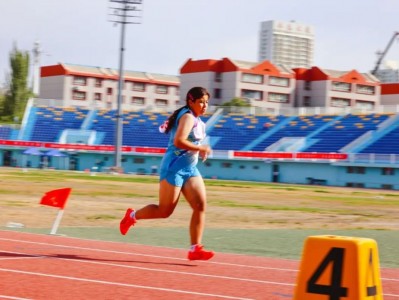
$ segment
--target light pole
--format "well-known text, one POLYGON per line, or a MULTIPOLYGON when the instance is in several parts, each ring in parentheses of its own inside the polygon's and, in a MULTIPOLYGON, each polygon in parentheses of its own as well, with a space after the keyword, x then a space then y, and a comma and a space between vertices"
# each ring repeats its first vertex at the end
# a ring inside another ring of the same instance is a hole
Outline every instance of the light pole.
POLYGON ((122 97, 122 93, 124 82, 124 75, 123 71, 124 67, 125 35, 125 24, 140 24, 139 20, 141 11, 142 0, 110 0, 110 3, 116 6, 110 8, 114 11, 110 14, 113 19, 109 20, 115 24, 121 24, 120 48, 119 65, 119 78, 118 83, 117 106, 116 120, 115 141, 115 168, 117 171, 121 171, 121 157, 123 129, 122 97))
POLYGON ((33 55, 33 67, 32 86, 32 90, 35 97, 39 97, 39 87, 40 73, 39 68, 40 70, 40 56, 42 52, 39 41, 34 42, 33 55))

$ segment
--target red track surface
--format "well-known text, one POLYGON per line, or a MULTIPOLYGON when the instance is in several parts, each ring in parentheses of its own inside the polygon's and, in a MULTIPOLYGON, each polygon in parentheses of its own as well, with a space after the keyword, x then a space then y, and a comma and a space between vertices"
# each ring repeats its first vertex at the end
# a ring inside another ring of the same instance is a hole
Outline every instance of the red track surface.
MULTIPOLYGON (((10 231, 0 231, 0 299, 158 299, 263 299, 267 300, 280 299, 292 299, 299 261, 217 253, 213 260, 206 262, 191 262, 186 259, 186 250, 156 247, 140 245, 79 239, 59 236, 30 234, 10 231)), ((399 269, 381 269, 384 300, 399 300, 399 269)))

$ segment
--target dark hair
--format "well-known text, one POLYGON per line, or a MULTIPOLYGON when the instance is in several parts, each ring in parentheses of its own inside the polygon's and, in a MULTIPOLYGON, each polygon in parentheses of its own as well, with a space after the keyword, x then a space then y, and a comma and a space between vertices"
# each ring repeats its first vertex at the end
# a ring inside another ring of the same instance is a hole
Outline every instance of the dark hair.
POLYGON ((210 93, 205 88, 201 87, 193 87, 187 92, 186 99, 186 105, 174 111, 171 116, 169 116, 165 130, 166 135, 171 129, 172 129, 176 122, 177 117, 179 113, 182 109, 190 107, 189 106, 189 100, 194 101, 198 99, 200 99, 205 95, 207 95, 210 99, 210 93))

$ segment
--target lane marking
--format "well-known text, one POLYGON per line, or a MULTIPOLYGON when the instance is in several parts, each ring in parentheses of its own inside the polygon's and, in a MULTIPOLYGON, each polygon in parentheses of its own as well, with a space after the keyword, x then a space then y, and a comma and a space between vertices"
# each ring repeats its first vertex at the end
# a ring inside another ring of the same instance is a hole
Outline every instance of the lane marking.
MULTIPOLYGON (((56 257, 45 255, 37 255, 36 259, 37 258, 55 259, 83 263, 116 267, 141 270, 158 272, 194 276, 210 278, 222 279, 231 280, 242 281, 255 283, 268 284, 288 286, 294 286, 294 284, 281 282, 277 282, 244 278, 216 275, 209 274, 188 272, 180 271, 168 270, 155 268, 151 268, 135 266, 123 265, 125 264, 110 263, 98 261, 87 260, 83 258, 82 259, 76 258, 68 258, 56 257)), ((25 254, 20 252, 17 254, 25 254)))
POLYGON ((168 292, 195 295, 220 298, 226 299, 247 300, 255 300, 251 298, 244 298, 231 296, 214 294, 206 293, 202 293, 183 290, 172 289, 155 287, 142 285, 128 284, 100 280, 96 280, 76 277, 64 276, 43 273, 22 271, 0 268, 0 271, 7 272, 11 272, 21 274, 38 276, 54 278, 64 279, 76 281, 80 281, 94 283, 110 285, 117 286, 138 288, 150 290, 154 290, 168 292))
POLYGON ((387 278, 381 278, 388 281, 398 281, 399 283, 399 279, 387 278))
MULTIPOLYGON (((152 255, 135 253, 119 251, 108 250, 98 249, 83 247, 71 246, 39 242, 26 241, 13 239, 4 238, 0 238, 0 240, 11 241, 23 243, 26 243, 43 245, 74 249, 94 251, 102 252, 107 253, 113 253, 130 255, 137 256, 141 256, 159 258, 187 261, 186 259, 164 256, 152 255)), ((267 267, 254 266, 238 264, 227 263, 219 262, 209 262, 209 261, 205 263, 209 263, 223 265, 228 265, 246 268, 264 269, 279 270, 283 270, 297 272, 297 270, 291 269, 287 269, 267 267)), ((84 239, 72 237, 67 237, 70 239, 89 241, 94 243, 98 242, 101 243, 120 244, 124 243, 109 241, 103 241, 84 239)), ((142 247, 167 248, 169 247, 161 247, 149 245, 131 244, 132 246, 136 245, 142 247)), ((395 297, 399 297, 399 295, 395 294, 383 294, 386 296, 395 297)), ((398 279, 382 278, 382 280, 395 281, 399 281, 398 279)), ((22 234, 35 235, 42 236, 42 234, 26 233, 22 234)), ((394 268, 380 268, 382 269, 393 270, 397 270, 394 268)), ((288 261, 295 261, 297 260, 281 259, 288 261)), ((239 253, 237 256, 241 256, 239 253)), ((180 249, 175 248, 179 251, 180 249)), ((174 247, 170 249, 175 249, 174 247)))
MULTIPOLYGON (((148 245, 128 242, 128 243, 122 241, 118 242, 117 241, 97 240, 93 239, 76 237, 64 235, 57 235, 65 238, 65 239, 82 241, 93 242, 98 242, 103 244, 108 243, 106 244, 124 245, 128 244, 134 246, 144 247, 148 247, 162 249, 179 250, 183 250, 180 248, 166 246, 148 245)), ((35 236, 43 237, 47 234, 42 233, 24 232, 12 230, 2 229, 4 230, 0 230, 0 235, 2 232, 13 233, 13 234, 18 233, 22 235, 35 236)), ((298 259, 282 258, 278 258, 279 261, 286 261, 299 263, 298 259)), ((230 253, 222 253, 227 254, 231 256, 237 256, 248 257, 248 254, 230 253)), ((85 228, 100 228, 97 226, 85 226, 85 228)), ((270 257, 262 257, 267 259, 270 257)), ((261 257, 263 256, 258 256, 261 257)), ((269 258, 272 259, 274 258, 269 258)))
POLYGON ((1 253, 6 253, 10 254, 19 255, 18 257, 1 257, 0 258, 0 261, 11 260, 31 259, 35 259, 40 258, 40 256, 32 254, 10 251, 4 250, 0 250, 0 257, 1 256, 1 253))
MULTIPOLYGON (((31 244, 51 246, 65 248, 81 250, 86 250, 99 252, 108 253, 120 254, 138 256, 167 259, 183 261, 188 262, 187 258, 180 258, 167 256, 163 256, 151 254, 136 253, 120 251, 100 249, 84 247, 72 246, 56 244, 20 240, 4 238, 0 238, 0 240, 15 242, 31 244)), ((223 262, 207 261, 206 263, 208 264, 225 265, 246 268, 260 269, 271 270, 285 271, 294 272, 298 272, 297 270, 293 269, 282 268, 270 267, 257 266, 228 263, 223 262)), ((92 242, 97 242, 96 240, 92 242)))
POLYGON ((0 299, 5 299, 20 300, 31 300, 33 299, 27 298, 14 297, 12 296, 0 295, 0 299))
MULTIPOLYGON (((34 256, 30 255, 29 257, 22 257, 6 258, 0 258, 0 261, 13 260, 19 260, 34 259, 41 258, 38 256, 34 256)), ((5 252, 4 250, 3 252, 5 252)))
MULTIPOLYGON (((136 253, 120 251, 100 249, 85 247, 72 246, 39 242, 19 240, 15 239, 3 238, 0 237, 0 240, 31 244, 40 245, 52 246, 56 247, 72 249, 83 250, 87 250, 96 252, 111 253, 138 256, 157 258, 176 260, 183 261, 187 262, 187 259, 173 257, 167 256, 163 256, 148 254, 136 253)), ((261 269, 268 270, 285 271, 298 273, 298 270, 294 269, 281 268, 271 267, 255 266, 238 264, 219 262, 212 261, 202 262, 203 263, 221 265, 225 265, 246 268, 261 269)), ((383 280, 398 281, 398 279, 386 278, 382 277, 381 279, 383 280)), ((91 240, 85 240, 88 241, 97 242, 101 242, 103 241, 91 240)), ((140 245, 145 246, 146 245, 140 245)))
MULTIPOLYGON (((246 281, 260 283, 279 285, 288 286, 294 286, 294 284, 276 282, 266 281, 247 279, 236 278, 232 277, 211 275, 194 273, 186 272, 165 270, 140 267, 132 266, 127 266, 118 264, 98 262, 91 261, 87 261, 83 259, 74 259, 62 258, 47 256, 39 255, 31 258, 38 258, 55 259, 87 263, 103 265, 120 267, 134 269, 140 269, 144 270, 183 274, 193 276, 198 276, 214 278, 228 279, 246 281)), ((132 287, 139 287, 147 289, 161 290, 174 291, 178 293, 185 293, 198 295, 211 296, 228 299, 251 299, 249 298, 239 298, 232 296, 219 295, 213 294, 192 292, 180 290, 159 288, 155 287, 127 284, 105 281, 66 276, 33 272, 16 270, 12 269, 6 269, 0 268, 0 271, 11 272, 26 274, 59 278, 76 280, 80 281, 84 281, 125 286, 132 287)), ((382 294, 385 296, 395 297, 399 297, 399 295, 395 294, 382 294)), ((20 252, 6 252, 8 253, 25 254, 20 252)), ((26 298, 7 298, 10 299, 19 299, 23 300, 26 298)), ((399 280, 393 279, 388 279, 391 280, 397 281, 399 280)))

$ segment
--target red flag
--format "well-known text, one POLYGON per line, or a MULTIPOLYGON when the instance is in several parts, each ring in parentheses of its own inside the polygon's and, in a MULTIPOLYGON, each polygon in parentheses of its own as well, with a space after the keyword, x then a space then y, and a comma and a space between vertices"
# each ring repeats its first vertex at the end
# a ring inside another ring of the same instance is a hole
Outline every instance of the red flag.
POLYGON ((63 189, 58 189, 47 192, 45 194, 42 198, 40 202, 40 204, 45 205, 56 207, 63 209, 65 205, 71 191, 71 188, 61 188, 63 189))

